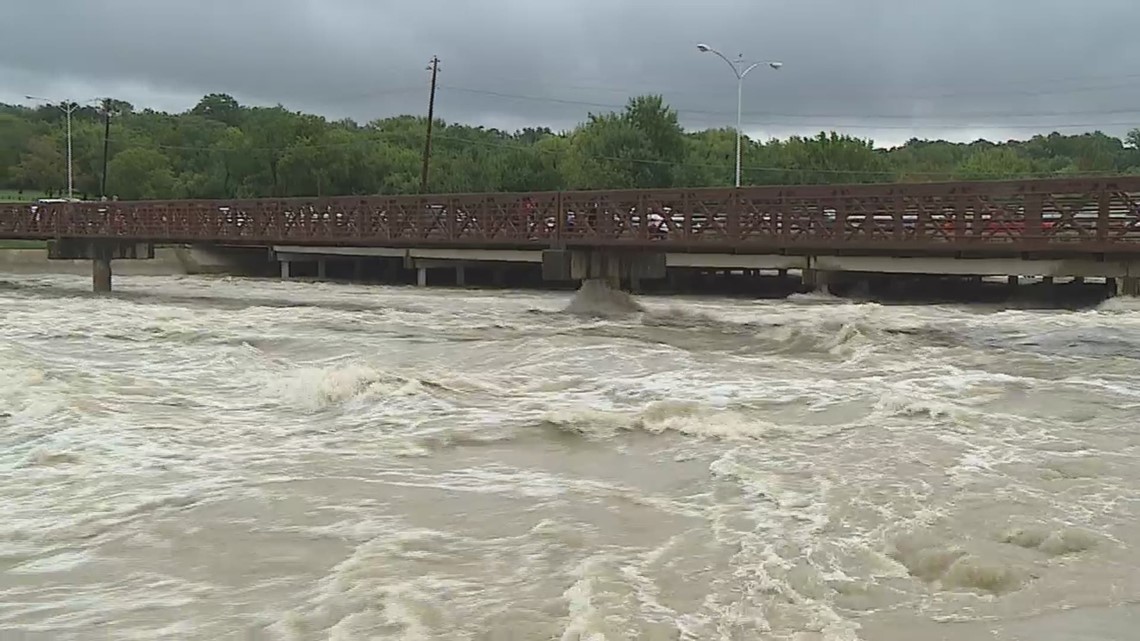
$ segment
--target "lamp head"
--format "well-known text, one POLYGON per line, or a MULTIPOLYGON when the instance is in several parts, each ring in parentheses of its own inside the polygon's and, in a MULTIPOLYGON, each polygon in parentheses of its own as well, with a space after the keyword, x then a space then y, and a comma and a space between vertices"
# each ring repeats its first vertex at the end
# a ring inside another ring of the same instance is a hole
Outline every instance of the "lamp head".
POLYGON ((775 70, 779 70, 783 66, 782 62, 775 61, 777 62, 770 62, 769 65, 771 68, 775 70))
POLYGON ((702 43, 697 45, 698 50, 701 52, 709 52, 711 48, 707 45, 702 43))

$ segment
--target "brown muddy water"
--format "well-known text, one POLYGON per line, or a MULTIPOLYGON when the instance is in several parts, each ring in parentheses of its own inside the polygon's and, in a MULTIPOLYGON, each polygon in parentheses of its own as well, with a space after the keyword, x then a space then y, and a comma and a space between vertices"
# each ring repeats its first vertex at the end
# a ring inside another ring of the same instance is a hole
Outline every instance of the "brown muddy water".
POLYGON ((187 277, 121 277, 114 297, 92 297, 87 277, 27 275, 0 278, 0 628, 0 639, 540 639, 1035 640, 1130 640, 1140 624, 1140 465, 1140 305, 1120 298, 1086 311, 1018 310, 976 306, 881 306, 808 295, 780 301, 655 298, 632 300, 606 293, 471 292, 187 277))

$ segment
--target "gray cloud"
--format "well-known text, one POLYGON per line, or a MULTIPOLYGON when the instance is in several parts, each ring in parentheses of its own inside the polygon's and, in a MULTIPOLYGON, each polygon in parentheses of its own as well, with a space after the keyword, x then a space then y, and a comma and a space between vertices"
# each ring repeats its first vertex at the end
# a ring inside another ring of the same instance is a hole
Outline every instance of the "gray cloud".
POLYGON ((701 0, 417 0, 11 0, 4 13, 9 28, 0 44, 0 101, 21 102, 24 94, 76 99, 108 94, 145 106, 177 111, 189 108, 206 92, 224 91, 252 104, 274 104, 357 120, 424 111, 427 91, 426 61, 435 53, 443 59, 438 114, 448 120, 508 128, 536 125, 566 128, 637 93, 663 93, 689 127, 728 126, 734 122, 735 79, 723 62, 694 48, 702 40, 730 55, 783 60, 783 70, 758 69, 746 80, 745 129, 756 136, 784 136, 834 129, 892 144, 915 136, 957 139, 1022 137, 1055 129, 1068 133, 1097 129, 1118 134, 1140 124, 1140 44, 1131 33, 1140 20, 1140 4, 1132 0, 1091 0, 1085 2, 998 0, 701 0))

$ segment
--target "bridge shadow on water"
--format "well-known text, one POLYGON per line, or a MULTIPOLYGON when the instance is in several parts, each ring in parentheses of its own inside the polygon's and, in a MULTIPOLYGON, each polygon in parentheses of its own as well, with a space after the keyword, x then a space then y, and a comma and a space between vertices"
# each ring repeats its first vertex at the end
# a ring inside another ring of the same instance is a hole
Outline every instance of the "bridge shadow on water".
MULTIPOLYGON (((297 308, 318 308, 349 312, 362 312, 391 310, 397 306, 331 300, 309 301, 286 299, 284 293, 272 297, 243 294, 239 297, 220 296, 207 290, 196 294, 178 294, 162 291, 141 289, 135 290, 117 290, 111 293, 95 293, 84 289, 43 282, 21 282, 5 280, 0 275, 0 292, 11 292, 41 297, 81 299, 116 299, 140 304, 197 306, 207 305, 215 308, 239 310, 259 307, 284 309, 297 308)), ((250 285, 255 285, 260 279, 249 278, 250 285)), ((402 311, 415 312, 420 310, 410 307, 402 311)))
POLYGON ((1012 284, 1004 280, 997 281, 976 278, 895 274, 868 274, 846 273, 821 288, 806 286, 798 276, 723 274, 698 274, 687 279, 646 283, 642 291, 651 294, 723 297, 745 299, 785 299, 792 296, 816 294, 837 299, 893 305, 897 304, 910 305, 971 304, 1019 309, 1085 309, 1097 306, 1113 295, 1111 287, 1104 282, 1072 282, 1052 283, 1037 281, 1012 284))
MULTIPOLYGON (((566 312, 581 315, 636 312, 640 310, 636 295, 701 297, 770 300, 815 294, 826 298, 891 305, 975 304, 1015 309, 1087 309, 1098 305, 1114 295, 1111 286, 1102 281, 1044 282, 1008 282, 966 277, 852 273, 834 274, 828 284, 819 288, 805 285, 797 274, 774 275, 742 272, 706 272, 679 269, 668 278, 637 283, 631 297, 625 294, 621 301, 612 298, 617 294, 595 283, 548 283, 533 268, 508 271, 499 279, 472 277, 462 290, 504 293, 519 291, 580 293, 584 286, 592 296, 577 296, 566 312), (603 301, 601 290, 606 289, 608 298, 603 301)), ((325 296, 317 300, 299 300, 292 291, 259 289, 258 283, 280 283, 263 277, 205 276, 192 279, 237 280, 250 285, 238 295, 222 295, 208 287, 184 294, 171 292, 169 287, 118 289, 108 296, 141 304, 208 305, 222 309, 273 308, 322 308, 350 312, 398 310, 414 313, 423 310, 407 304, 387 303, 382 300, 338 300, 325 296)), ((0 291, 59 298, 101 298, 109 295, 89 292, 82 286, 67 286, 50 277, 8 280, 0 273, 0 291)), ((362 281, 342 276, 323 280, 321 284, 397 287, 429 292, 440 286, 457 292, 457 282, 436 282, 425 288, 417 287, 405 275, 389 280, 374 278, 362 281)), ((629 282, 622 286, 629 293, 629 282)))

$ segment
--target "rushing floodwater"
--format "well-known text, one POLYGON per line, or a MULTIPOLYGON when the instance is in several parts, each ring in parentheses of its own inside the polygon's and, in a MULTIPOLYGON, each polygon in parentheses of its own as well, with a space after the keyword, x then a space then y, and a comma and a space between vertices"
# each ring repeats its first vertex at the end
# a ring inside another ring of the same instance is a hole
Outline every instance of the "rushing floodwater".
MULTIPOLYGON (((1068 640, 1136 638, 1140 594, 1140 305, 1117 300, 1084 312, 883 306, 809 297, 777 302, 647 299, 633 316, 598 318, 566 313, 571 295, 405 289, 191 278, 119 278, 114 298, 91 298, 86 277, 7 277, 0 296, 0 639, 435 639, 611 641, 621 639, 956 640, 1068 640)), ((633 308, 593 293, 576 299, 573 310, 633 308)))

